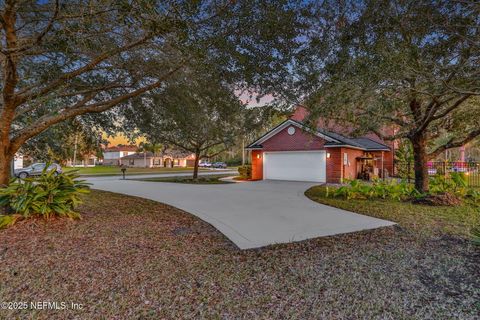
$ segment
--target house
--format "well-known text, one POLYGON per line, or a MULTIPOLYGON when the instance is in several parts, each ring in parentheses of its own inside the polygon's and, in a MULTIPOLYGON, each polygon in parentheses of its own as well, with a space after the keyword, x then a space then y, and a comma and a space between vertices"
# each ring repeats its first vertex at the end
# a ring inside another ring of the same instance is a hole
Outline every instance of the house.
POLYGON ((66 162, 66 166, 69 167, 94 167, 97 165, 98 161, 98 157, 92 154, 88 154, 87 155, 83 155, 80 159, 76 159, 75 164, 73 163, 73 159, 68 159, 66 162))
POLYGON ((371 135, 355 138, 349 137, 338 132, 325 129, 323 121, 319 123, 317 129, 312 129, 301 122, 307 114, 302 114, 302 108, 298 109, 292 116, 275 127, 245 148, 251 152, 252 174, 252 179, 257 180, 267 179, 276 180, 310 181, 315 182, 340 183, 346 179, 354 179, 358 178, 369 179, 376 177, 384 177, 393 172, 393 153, 391 147, 378 138, 371 135))
POLYGON ((120 158, 137 153, 138 147, 134 145, 122 146, 124 145, 120 145, 114 147, 108 148, 103 151, 103 164, 106 165, 120 165, 120 158))
POLYGON ((14 157, 14 169, 20 169, 24 167, 24 156, 22 154, 16 153, 14 157))
POLYGON ((155 156, 152 152, 136 153, 125 156, 120 159, 120 164, 129 167, 146 167, 150 168, 157 167, 193 167, 195 158, 193 154, 188 153, 174 150, 169 150, 155 156))

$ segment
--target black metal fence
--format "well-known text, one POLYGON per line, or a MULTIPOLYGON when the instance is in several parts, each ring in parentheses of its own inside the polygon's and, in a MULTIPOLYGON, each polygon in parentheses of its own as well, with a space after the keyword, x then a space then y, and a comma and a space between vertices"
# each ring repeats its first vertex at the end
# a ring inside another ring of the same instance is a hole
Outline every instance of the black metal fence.
MULTIPOLYGON (((460 172, 465 175, 468 185, 474 187, 480 187, 480 162, 459 162, 461 161, 453 162, 435 161, 427 162, 428 173, 430 176, 443 175, 448 178, 452 172, 460 172)), ((411 181, 414 181, 414 167, 413 162, 395 162, 394 176, 411 181)))

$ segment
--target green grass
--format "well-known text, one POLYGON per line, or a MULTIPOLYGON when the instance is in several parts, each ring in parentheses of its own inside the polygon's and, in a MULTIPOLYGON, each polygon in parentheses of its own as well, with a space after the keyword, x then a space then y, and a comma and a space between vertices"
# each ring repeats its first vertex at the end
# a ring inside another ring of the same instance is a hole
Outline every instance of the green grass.
MULTIPOLYGON (((120 167, 116 166, 97 166, 93 167, 69 168, 64 168, 64 171, 68 171, 77 170, 80 175, 122 175, 120 167)), ((193 167, 176 167, 172 168, 168 167, 159 167, 157 168, 127 168, 126 175, 133 174, 140 174, 163 173, 189 171, 193 171, 193 167)), ((199 170, 205 170, 204 168, 199 170)))
POLYGON ((223 181, 219 178, 225 178, 231 175, 209 175, 207 176, 199 176, 195 181, 191 176, 181 177, 168 177, 137 179, 135 179, 140 181, 159 182, 170 182, 174 183, 197 184, 229 184, 233 182, 223 181))
MULTIPOLYGON (((467 204, 459 206, 434 206, 418 205, 407 202, 402 202, 387 200, 360 200, 339 198, 335 198, 331 196, 326 197, 326 186, 316 186, 306 190, 305 195, 312 200, 324 204, 354 212, 392 221, 397 223, 401 226, 419 233, 426 234, 448 234, 469 237, 473 227, 479 225, 480 221, 480 208, 467 204)), ((333 189, 331 186, 329 192, 331 193, 333 189)))

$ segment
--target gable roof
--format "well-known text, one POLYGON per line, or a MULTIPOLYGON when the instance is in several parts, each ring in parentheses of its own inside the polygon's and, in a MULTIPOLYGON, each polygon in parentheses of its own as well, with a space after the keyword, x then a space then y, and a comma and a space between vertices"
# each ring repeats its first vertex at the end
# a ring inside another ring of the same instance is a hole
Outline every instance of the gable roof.
POLYGON ((266 141, 288 126, 292 125, 311 133, 327 141, 324 147, 346 147, 368 151, 390 151, 390 147, 366 137, 356 138, 350 138, 334 132, 321 129, 313 130, 307 127, 301 122, 291 119, 287 119, 247 146, 245 149, 252 150, 262 148, 262 143, 266 141))
POLYGON ((330 142, 341 142, 334 138, 327 135, 323 132, 319 131, 315 131, 308 128, 303 124, 297 121, 291 119, 287 119, 272 129, 250 144, 244 149, 251 149, 262 148, 261 143, 269 139, 285 128, 291 125, 295 126, 303 130, 311 133, 330 142))
POLYGON ((105 149, 104 152, 116 152, 123 151, 136 152, 138 149, 138 147, 134 145, 129 145, 127 146, 116 146, 108 148, 105 149))

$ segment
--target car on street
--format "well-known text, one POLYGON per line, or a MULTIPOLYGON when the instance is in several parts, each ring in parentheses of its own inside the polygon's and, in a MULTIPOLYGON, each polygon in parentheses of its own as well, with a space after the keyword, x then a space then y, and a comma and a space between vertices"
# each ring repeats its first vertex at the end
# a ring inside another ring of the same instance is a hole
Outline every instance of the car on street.
MULTIPOLYGON (((35 163, 25 168, 17 169, 13 172, 15 176, 21 179, 24 179, 28 177, 41 175, 44 169, 46 168, 47 164, 45 163, 35 163)), ((60 165, 55 163, 53 163, 48 166, 47 171, 54 171, 56 175, 57 174, 62 173, 62 169, 60 165)))
POLYGON ((227 168, 227 164, 224 162, 216 162, 212 164, 212 167, 215 168, 223 168, 223 169, 227 168))
POLYGON ((202 161, 199 163, 199 167, 207 168, 212 167, 212 164, 210 162, 206 161, 202 161))

